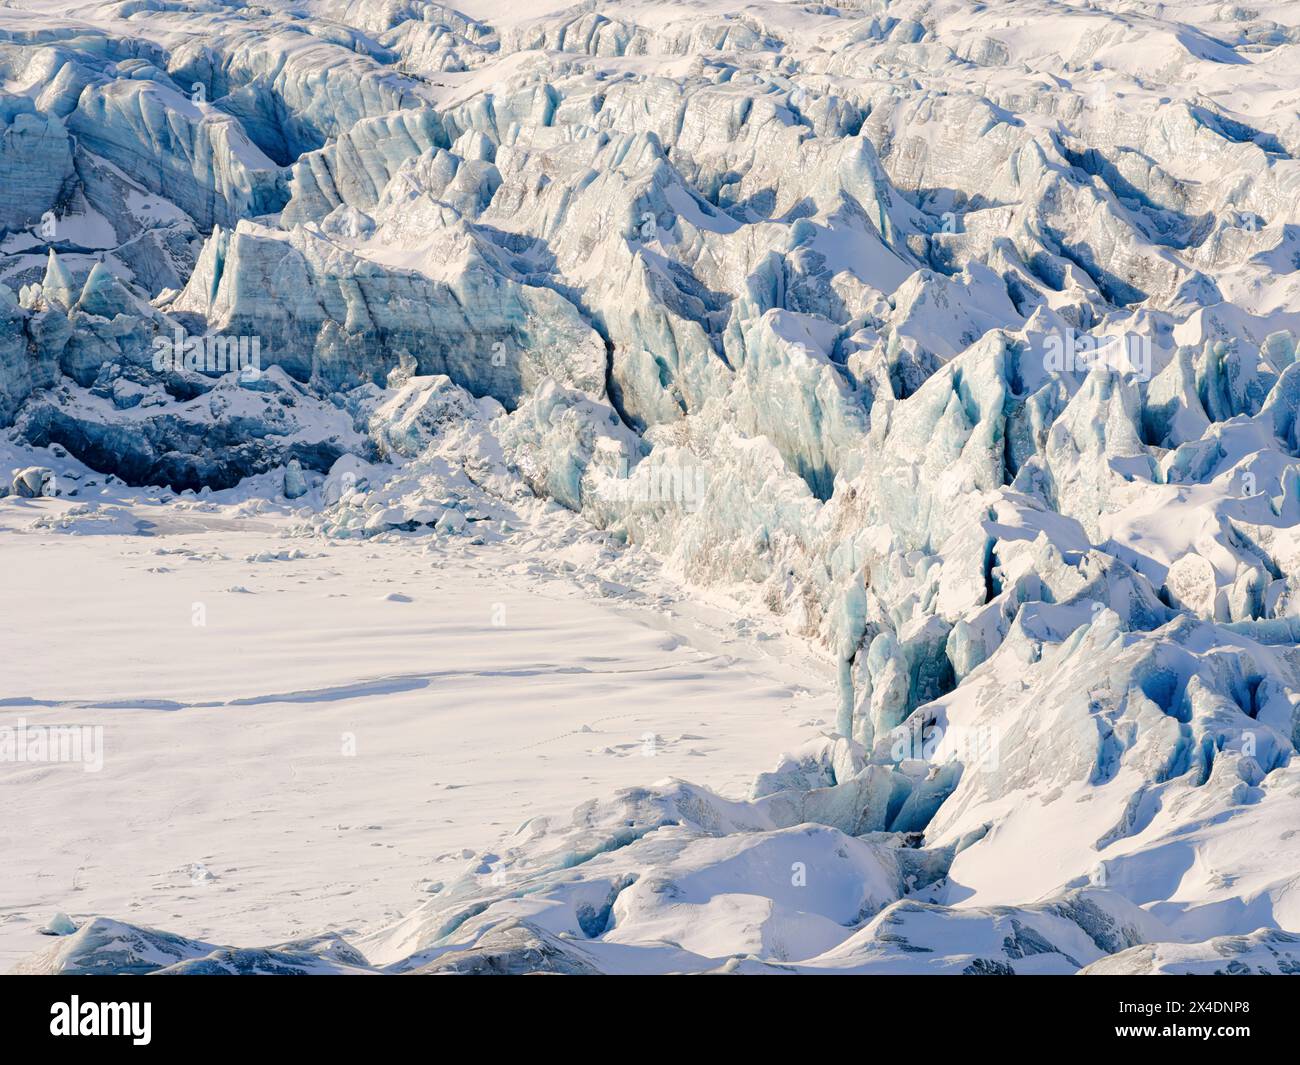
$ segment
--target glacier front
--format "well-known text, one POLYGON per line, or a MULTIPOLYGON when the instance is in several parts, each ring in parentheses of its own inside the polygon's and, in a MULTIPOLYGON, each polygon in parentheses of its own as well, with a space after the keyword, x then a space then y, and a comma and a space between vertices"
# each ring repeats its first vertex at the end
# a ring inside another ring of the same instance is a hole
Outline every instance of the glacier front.
MULTIPOLYGON (((744 786, 629 760, 619 778, 579 780, 517 828, 468 805, 446 807, 491 838, 348 928, 336 912, 250 940, 231 903, 194 913, 136 901, 139 886, 98 894, 96 908, 41 895, 63 934, 14 964, 36 972, 758 972, 1009 973, 1300 972, 1300 14, 1294 4, 901 0, 702 2, 337 0, 13 0, 0 11, 0 519, 11 557, 66 582, 76 542, 109 544, 133 568, 127 602, 163 604, 195 630, 218 594, 250 624, 305 625, 298 591, 239 577, 239 567, 356 588, 371 558, 394 587, 369 598, 348 638, 242 643, 252 687, 183 663, 133 687, 103 660, 100 684, 37 656, 0 704, 27 732, 119 708, 204 721, 266 704, 285 765, 318 702, 344 735, 362 700, 396 714, 386 756, 398 765, 406 699, 441 682, 393 612, 437 603, 415 568, 491 583, 496 575, 661 615, 660 655, 689 645, 746 676, 708 688, 733 736, 774 706, 759 660, 811 656, 821 703, 805 729, 718 743, 753 761, 744 786), (147 575, 199 566, 209 583, 136 595, 147 575)), ((667 668, 689 702, 704 682, 646 652, 593 700, 654 700, 655 672, 667 668)), ((618 653, 517 668, 473 657, 479 683, 509 677, 496 703, 548 671, 598 674, 618 653)), ((645 721, 644 754, 704 757, 702 738, 645 721)), ((473 759, 518 769, 518 724, 499 723, 473 759)), ((0 766, 33 819, 48 780, 27 765, 0 766)), ((429 861, 434 826, 415 821, 400 847, 429 861)), ((536 638, 564 644, 569 621, 540 618, 536 638)), ((118 803, 128 781, 77 784, 118 803)), ((624 632, 618 612, 573 631, 624 632)), ((592 726, 556 716, 562 737, 592 726)))

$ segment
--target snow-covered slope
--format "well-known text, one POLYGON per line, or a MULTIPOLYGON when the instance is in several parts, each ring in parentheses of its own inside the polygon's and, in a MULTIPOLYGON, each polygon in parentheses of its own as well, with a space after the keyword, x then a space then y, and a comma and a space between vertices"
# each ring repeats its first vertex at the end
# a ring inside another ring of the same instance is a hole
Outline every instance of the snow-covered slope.
MULTIPOLYGON (((296 508, 295 537, 454 552, 467 539, 491 550, 548 499, 605 543, 653 560, 679 585, 808 642, 837 676, 834 728, 785 755, 743 798, 673 778, 590 799, 569 821, 539 816, 397 923, 350 946, 310 939, 250 953, 95 921, 33 965, 50 969, 261 967, 466 971, 1295 971, 1300 924, 1300 367, 1300 14, 1294 4, 901 0, 844 3, 472 0, 456 9, 423 0, 289 0, 265 4, 12 1, 0 17, 0 411, 16 496, 40 495, 36 533, 135 530, 137 506, 83 488, 89 472, 181 492, 264 493, 296 508)), ((527 551, 543 558, 559 546, 539 533, 527 551)))

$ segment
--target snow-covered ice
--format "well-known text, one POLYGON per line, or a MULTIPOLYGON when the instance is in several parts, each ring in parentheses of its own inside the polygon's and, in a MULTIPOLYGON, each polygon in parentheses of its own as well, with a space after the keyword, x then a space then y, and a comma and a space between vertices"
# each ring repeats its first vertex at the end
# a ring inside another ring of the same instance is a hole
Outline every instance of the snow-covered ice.
POLYGON ((5 507, 7 595, 31 608, 0 618, 8 669, 2 713, 34 730, 73 724, 102 730, 102 769, 88 771, 81 764, 12 764, 2 767, 5 921, 0 926, 0 953, 7 967, 45 944, 36 933, 53 912, 102 913, 207 939, 251 945, 331 929, 368 934, 408 911, 438 886, 494 860, 501 838, 532 817, 563 815, 588 797, 670 776, 688 776, 737 799, 745 796, 754 767, 830 727, 835 713, 831 672, 770 622, 739 626, 725 609, 696 602, 646 568, 618 560, 601 537, 559 514, 486 547, 452 540, 428 549, 418 540, 315 543, 285 536, 291 513, 236 520, 226 507, 128 504, 130 520, 150 525, 147 535, 95 534, 91 518, 71 518, 68 531, 29 530, 31 523, 72 509, 61 499, 5 507))
POLYGON ((4 566, 2 745, 0 965, 41 972, 1300 972, 1300 22, 1295 4, 897 0, 781 2, 310 0, 172 3, 14 0, 0 10, 0 543, 4 566))

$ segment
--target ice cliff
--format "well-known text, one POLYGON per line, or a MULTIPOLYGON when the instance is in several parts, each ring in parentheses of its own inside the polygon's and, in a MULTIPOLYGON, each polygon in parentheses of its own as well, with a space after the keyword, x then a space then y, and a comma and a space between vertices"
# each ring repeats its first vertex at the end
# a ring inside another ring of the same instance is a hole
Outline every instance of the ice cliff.
POLYGON ((855 0, 844 4, 599 1, 450 7, 418 0, 63 4, 13 0, 0 19, 0 424, 26 445, 55 446, 130 483, 220 487, 284 467, 286 495, 314 504, 313 535, 467 536, 466 503, 544 495, 659 557, 681 578, 775 613, 837 662, 842 700, 835 734, 760 776, 745 803, 673 780, 580 807, 570 824, 525 824, 490 871, 474 867, 391 930, 355 947, 328 938, 242 951, 97 919, 33 964, 49 971, 616 971, 1147 972, 1300 970, 1300 654, 1300 114, 1300 18, 1292 5, 855 0), (239 339, 257 341, 255 366, 211 361, 239 339))

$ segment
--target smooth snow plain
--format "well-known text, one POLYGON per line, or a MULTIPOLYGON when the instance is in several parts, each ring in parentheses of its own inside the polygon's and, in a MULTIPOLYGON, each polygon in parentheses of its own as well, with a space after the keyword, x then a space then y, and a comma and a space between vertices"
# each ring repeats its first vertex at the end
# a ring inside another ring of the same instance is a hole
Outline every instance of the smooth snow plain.
POLYGON ((834 723, 833 671, 772 621, 749 621, 723 601, 710 605, 659 574, 652 559, 620 560, 605 536, 548 507, 504 541, 475 546, 453 540, 342 543, 291 537, 292 512, 275 506, 251 517, 232 506, 145 502, 121 487, 113 495, 117 521, 148 523, 144 534, 30 527, 72 508, 61 499, 0 500, 7 593, 34 609, 0 614, 0 642, 23 670, 9 675, 1 703, 7 724, 102 726, 103 769, 88 772, 81 763, 2 765, 0 965, 6 970, 50 942, 37 933, 57 911, 82 919, 99 912, 213 941, 252 945, 326 931, 367 935, 407 913, 434 888, 493 862, 505 836, 532 817, 565 815, 582 800, 670 776, 684 776, 741 799, 758 768, 834 723))

